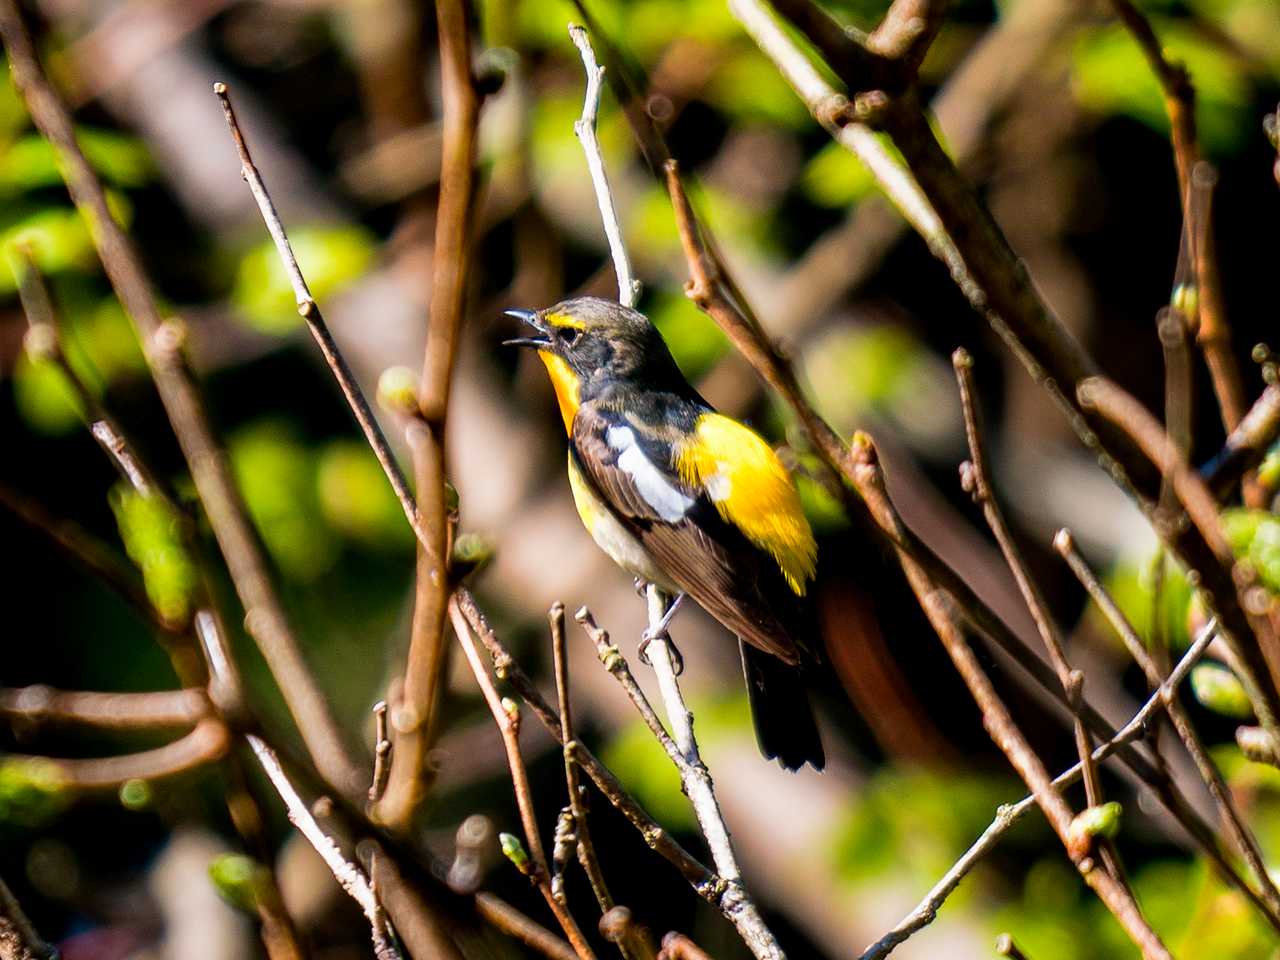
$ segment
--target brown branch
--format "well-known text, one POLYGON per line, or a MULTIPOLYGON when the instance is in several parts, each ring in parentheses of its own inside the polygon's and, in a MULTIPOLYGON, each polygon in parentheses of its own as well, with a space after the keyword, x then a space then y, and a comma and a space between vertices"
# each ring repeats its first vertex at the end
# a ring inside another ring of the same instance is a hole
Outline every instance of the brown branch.
POLYGON ((697 944, 685 935, 674 932, 669 932, 663 937, 661 950, 658 955, 658 960, 712 960, 711 956, 700 948, 697 944))
POLYGON ((899 83, 912 82, 915 78, 919 67, 942 25, 951 0, 895 0, 876 27, 866 38, 866 48, 896 64, 899 83))
POLYGON ((995 948, 997 953, 1002 956, 1010 958, 1010 960, 1031 960, 1017 945, 1009 933, 1002 933, 997 938, 995 948))
POLYGON ((431 539, 419 550, 414 614, 401 700, 393 717, 394 749, 388 786, 379 807, 379 817, 396 831, 407 831, 423 796, 430 776, 427 759, 433 740, 433 724, 447 656, 445 621, 450 589, 448 565, 449 534, 445 457, 445 427, 458 333, 462 321, 472 238, 471 227, 475 172, 476 131, 480 105, 472 70, 466 0, 440 0, 435 4, 441 64, 442 146, 440 187, 436 215, 430 309, 418 410, 420 420, 411 421, 407 435, 413 459, 419 513, 431 539))
POLYGON ((0 0, 0 30, 14 79, 38 129, 52 145, 73 201, 86 220, 108 277, 126 313, 134 323, 159 392, 245 610, 245 621, 285 698, 311 755, 325 775, 346 792, 357 790, 361 778, 323 696, 310 673, 271 582, 266 562, 232 475, 229 461, 214 436, 196 383, 180 353, 185 334, 179 321, 164 321, 134 247, 110 213, 102 186, 77 144, 70 115, 44 74, 14 0, 0 0))
MULTIPOLYGON (((1258 590, 1255 571, 1246 563, 1236 564, 1220 522, 1217 503, 1198 473, 1189 467, 1158 422, 1141 403, 1112 382, 1100 377, 1087 380, 1079 386, 1079 401, 1128 433, 1165 477, 1213 555, 1204 567, 1192 567, 1220 619, 1224 610, 1233 607, 1244 612, 1249 632, 1240 635, 1225 629, 1224 639, 1240 661, 1241 679, 1264 727, 1277 730, 1277 717, 1263 685, 1280 683, 1280 640, 1271 623, 1252 598, 1251 591, 1258 590), (1276 669, 1268 675, 1268 666, 1276 669)), ((1171 545, 1175 535, 1170 524, 1153 521, 1156 534, 1171 545)))
MULTIPOLYGON (((1234 847, 1253 873, 1272 925, 1280 929, 1280 895, 1266 867, 1260 847, 1232 798, 1229 787, 1201 741, 1185 709, 1176 697, 1170 697, 1166 704, 1167 713, 1214 801, 1234 847)), ((1054 546, 1106 617, 1153 689, 1160 688, 1166 678, 1142 639, 1075 546, 1071 533, 1063 528, 1054 539, 1054 546)))
POLYGON ((476 646, 468 623, 457 603, 451 603, 449 610, 455 632, 504 742, 514 790, 532 863, 528 872, 531 881, 540 891, 581 960, 594 960, 595 956, 568 908, 551 890, 551 874, 539 830, 526 768, 519 747, 519 710, 513 701, 502 702, 476 646))
MULTIPOLYGON (((844 485, 836 485, 846 508, 852 515, 865 515, 892 547, 922 566, 938 585, 949 592, 972 625, 1009 655, 1037 683, 1066 707, 1066 698, 1056 674, 975 594, 965 581, 902 523, 890 503, 888 512, 868 511, 867 502, 877 492, 862 485, 861 475, 847 446, 807 402, 789 364, 763 336, 746 312, 746 302, 732 298, 719 286, 723 274, 703 242, 701 231, 680 178, 677 165, 672 160, 666 166, 667 182, 691 277, 685 291, 703 311, 713 318, 765 382, 780 394, 802 425, 816 453, 833 475, 841 476, 860 496, 852 496, 844 485)), ((1136 775, 1151 786, 1168 810, 1212 857, 1216 852, 1212 832, 1168 778, 1134 750, 1124 746, 1121 757, 1136 775)), ((1093 734, 1102 740, 1111 739, 1115 730, 1086 703, 1082 705, 1083 716, 1093 734)))
POLYGON ((51 514, 43 506, 0 483, 0 504, 26 526, 48 538, 63 554, 118 595, 147 623, 171 635, 179 635, 183 628, 163 620, 150 602, 140 578, 132 566, 107 544, 74 522, 51 514))
POLYGON ((499 898, 487 892, 480 892, 475 895, 475 905, 480 916, 493 926, 553 960, 578 960, 579 955, 570 945, 499 898))
POLYGON ((140 693, 106 693, 58 690, 44 685, 34 685, 29 687, 0 689, 0 716, 32 726, 47 724, 81 726, 110 730, 143 730, 193 726, 209 715, 209 702, 203 690, 198 688, 140 693))
POLYGON ((58 950, 42 939, 7 885, 0 878, 0 954, 9 960, 57 960, 58 950))
POLYGON ((1266 388, 1250 410, 1230 433, 1222 449, 1205 469, 1206 482, 1218 498, 1225 498, 1241 477, 1260 463, 1273 443, 1280 437, 1280 386, 1272 384, 1266 388))
POLYGON ((216 719, 209 718, 199 722, 191 732, 179 739, 159 748, 103 758, 79 759, 36 757, 20 754, 10 754, 10 759, 16 762, 28 761, 48 766, 55 773, 59 786, 72 790, 112 790, 131 780, 156 780, 184 774, 215 762, 225 755, 230 745, 230 737, 224 725, 216 719))
MULTIPOLYGON (((1037 803, 1033 794, 1013 804, 1001 805, 990 825, 943 876, 913 910, 880 940, 868 947, 858 960, 881 960, 900 944, 933 921, 942 905, 964 878, 1012 826, 1037 803)), ((1168 678, 1124 727, 1111 739, 1103 743, 1093 751, 1092 760, 1102 762, 1117 751, 1122 744, 1138 739, 1147 732, 1150 719, 1163 710, 1166 699, 1176 696, 1177 689, 1216 637, 1216 622, 1211 621, 1190 646, 1168 678)), ((1070 785, 1080 778, 1082 766, 1078 763, 1054 779, 1053 786, 1060 789, 1070 785)), ((1235 875, 1228 862, 1219 857, 1219 867, 1227 878, 1235 875)), ((1233 884, 1250 896, 1253 892, 1237 878, 1233 884)))
POLYGON ((306 323, 367 441, 383 469, 410 525, 424 546, 432 543, 431 535, 422 523, 409 485, 355 377, 335 341, 299 267, 286 232, 260 173, 255 165, 232 105, 227 84, 218 81, 212 87, 220 102, 241 163, 241 175, 248 185, 292 285, 299 313, 306 323))
MULTIPOLYGON (((945 152, 929 125, 914 86, 892 97, 879 90, 859 98, 862 76, 842 76, 855 100, 852 106, 829 86, 763 5, 762 0, 730 0, 731 9, 809 106, 812 113, 844 145, 864 159, 885 191, 946 264, 963 293, 1005 341, 1036 382, 1045 388, 1062 410, 1084 445, 1100 454, 1114 482, 1139 499, 1153 497, 1158 478, 1130 437, 1078 403, 1077 386, 1097 373, 1096 363, 1039 298, 1024 268, 988 210, 945 152), (869 147, 876 142, 864 123, 873 123, 889 134, 906 162, 907 170, 877 163, 869 147)), ((1211 552, 1194 530, 1180 531, 1169 545, 1188 568, 1206 568, 1211 552)), ((1247 614, 1218 580, 1223 627, 1233 636, 1244 636, 1250 630, 1247 614)), ((1280 712, 1280 693, 1266 663, 1280 653, 1269 649, 1265 655, 1247 650, 1253 669, 1267 682, 1262 691, 1273 714, 1280 712)), ((807 35, 837 73, 853 37, 811 33, 807 35)))
POLYGON ((320 856, 344 891, 360 906, 370 925, 374 951, 377 960, 399 960, 400 954, 387 936, 381 907, 368 878, 358 866, 345 858, 332 838, 322 829, 310 810, 290 781, 274 751, 258 736, 251 734, 246 738, 264 772, 283 802, 289 819, 320 856))
POLYGON ((375 723, 374 754, 374 766, 372 780, 368 795, 370 803, 377 804, 385 791, 389 772, 389 758, 392 747, 387 728, 387 705, 385 701, 379 701, 373 708, 375 723))
MULTIPOLYGON (((950 596, 936 587, 922 567, 899 550, 899 559, 917 599, 981 712, 985 729, 1032 791, 1048 822, 1065 846, 1070 859, 1146 958, 1171 958, 1171 954, 1145 920, 1131 893, 1105 870, 1099 870, 1085 851, 1071 837, 1072 811, 1054 787, 1039 757, 1035 754, 995 690, 964 635, 950 596)), ((873 512, 884 512, 888 503, 874 447, 866 436, 861 436, 854 453, 864 486, 879 494, 870 506, 873 512)), ((892 516, 885 515, 886 522, 896 522, 892 516)))
POLYGON ((91 434, 127 481, 144 496, 159 487, 153 475, 135 454, 124 438, 123 431, 72 367, 66 356, 62 341, 62 322, 44 278, 32 258, 29 247, 21 247, 11 262, 15 269, 21 302, 28 321, 28 332, 23 344, 34 359, 44 359, 54 364, 72 389, 84 411, 91 434))
MULTIPOLYGON (((1037 585, 1031 577, 1017 545, 1013 539, 991 486, 985 445, 980 428, 973 374, 973 360, 966 350, 959 348, 951 355, 960 393, 970 461, 961 467, 962 485, 982 508, 985 518, 1012 573, 1063 688, 1072 717, 1074 736, 1082 770, 1087 806, 1094 807, 1103 803, 1100 779, 1091 759, 1092 741, 1081 714, 1084 680, 1083 672, 1072 668, 1065 655, 1063 640, 1037 585)), ((1099 846, 1100 855, 1109 872, 1123 885, 1123 872, 1114 847, 1104 840, 1099 846)))
MULTIPOLYGON (((580 783, 578 762, 575 758, 576 743, 571 708, 565 629, 565 611, 562 603, 557 602, 549 609, 548 618, 552 642, 553 662, 560 717, 560 726, 565 775, 574 845, 577 857, 588 880, 602 915, 608 913, 615 905, 599 864, 587 819, 584 801, 584 791, 580 783)), ((633 956, 633 949, 627 937, 618 945, 625 956, 633 956)))
MULTIPOLYGON (((573 758, 606 797, 639 832, 649 847, 671 863, 704 899, 716 905, 724 888, 724 881, 685 849, 626 792, 614 774, 579 741, 573 741, 573 758)), ((493 663, 495 674, 508 682, 554 739, 563 747, 563 735, 558 715, 546 702, 532 681, 510 654, 490 626, 469 592, 460 586, 455 593, 455 602, 475 634, 485 646, 493 663)))

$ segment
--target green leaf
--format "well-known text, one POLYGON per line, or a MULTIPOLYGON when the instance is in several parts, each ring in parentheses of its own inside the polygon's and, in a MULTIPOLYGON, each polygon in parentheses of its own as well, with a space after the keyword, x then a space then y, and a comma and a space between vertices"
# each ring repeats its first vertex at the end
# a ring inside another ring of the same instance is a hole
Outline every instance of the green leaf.
POLYGON ((729 350, 728 340, 713 320, 699 310, 686 298, 661 291, 656 294, 647 314, 663 337, 682 371, 690 381, 696 381, 729 350))
POLYGON ((813 123, 804 103, 773 65, 757 48, 740 48, 716 69, 703 92, 706 101, 722 110, 737 122, 760 122, 800 130, 813 123))
POLYGON ((144 496, 122 480, 112 488, 109 499, 126 552, 141 571, 148 598, 165 621, 176 624, 185 623, 192 613, 199 580, 196 568, 186 548, 183 537, 183 521, 160 496, 144 496))
POLYGON ((291 427, 282 422, 266 421, 242 428, 231 436, 229 448, 235 475, 252 519, 274 561, 288 578, 302 582, 313 581, 332 567, 337 558, 338 546, 330 527, 324 522, 317 496, 316 470, 313 455, 297 438, 291 427))
POLYGON ((696 828, 696 821, 688 802, 681 791, 679 775, 664 751, 646 725, 638 719, 628 724, 607 743, 602 751, 602 759, 609 768, 617 772, 622 783, 651 815, 669 829, 691 830, 696 828))
POLYGON ((63 774, 57 763, 43 758, 10 756, 0 760, 0 822, 30 829, 46 824, 58 816, 70 801, 63 774))
MULTIPOLYGON (((290 230, 290 239, 296 258, 314 299, 323 302, 363 275, 373 261, 377 244, 373 235, 362 228, 353 226, 333 227, 312 226, 290 230)), ((264 240, 242 256, 231 297, 250 325, 266 333, 281 335, 289 333, 302 323, 289 277, 271 240, 264 240)))
POLYGON ((1234 719, 1247 720, 1253 717, 1252 706, 1242 684, 1232 671, 1224 666, 1210 662, 1204 662, 1195 666, 1190 673, 1189 682, 1195 698, 1205 707, 1215 712, 1234 719))
MULTIPOLYGON (((1255 122, 1249 112, 1250 85, 1240 61, 1182 21, 1156 17, 1152 22, 1168 59, 1188 68, 1197 94, 1196 122, 1202 143, 1208 153, 1218 155, 1236 150, 1254 133, 1255 122)), ((1077 99, 1084 106, 1102 113, 1127 115, 1166 135, 1170 129, 1160 86, 1131 35, 1121 25, 1109 25, 1084 32, 1074 49, 1073 84, 1077 99)))
POLYGON ((1233 552, 1239 558, 1248 560, 1256 570, 1263 584, 1273 592, 1280 592, 1280 517, 1265 511, 1242 508, 1224 510, 1221 516, 1224 530, 1233 552))
MULTIPOLYGON (((138 139, 114 132, 81 127, 76 132, 78 141, 91 166, 109 182, 125 188, 142 186, 153 176, 153 167, 144 145, 138 139)), ((11 142, 0 153, 0 193, 12 194, 38 188, 59 185, 62 181, 53 147, 41 135, 31 134, 11 142)))
MULTIPOLYGON (((1159 611, 1153 611, 1156 574, 1153 564, 1121 561, 1104 576, 1104 584, 1129 622, 1147 644, 1154 634, 1153 613, 1160 618, 1160 627, 1172 651, 1184 650, 1190 643, 1188 635, 1188 614, 1192 601, 1192 590, 1181 571, 1171 563, 1166 563, 1159 611)), ((1092 617, 1102 635, 1114 638, 1114 634, 1101 611, 1091 604, 1088 615, 1092 617)))
POLYGON ((79 398, 64 374, 53 362, 46 360, 33 360, 24 352, 17 357, 13 373, 14 402, 22 418, 34 429, 44 434, 61 435, 83 427, 84 411, 79 398))
POLYGON ((330 525, 347 536, 371 546, 401 550, 413 543, 415 538, 402 509, 377 459, 365 443, 351 440, 339 440, 326 445, 317 458, 316 487, 320 510, 330 525))
POLYGON ((218 893, 230 904, 243 911, 253 913, 263 896, 269 888, 271 880, 268 868, 252 858, 243 854, 227 853, 218 856, 210 862, 208 869, 210 879, 218 893))

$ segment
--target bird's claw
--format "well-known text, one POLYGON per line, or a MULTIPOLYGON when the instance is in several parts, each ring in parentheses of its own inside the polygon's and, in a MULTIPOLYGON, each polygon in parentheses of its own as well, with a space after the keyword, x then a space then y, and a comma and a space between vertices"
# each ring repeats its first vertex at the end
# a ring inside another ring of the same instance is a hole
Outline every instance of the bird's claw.
POLYGON ((639 659, 647 666, 653 667, 652 661, 648 654, 648 647, 655 640, 663 640, 666 644, 673 662, 675 676, 681 676, 684 670, 684 660, 679 650, 665 631, 658 633, 651 633, 647 628, 642 634, 641 640, 637 652, 639 659))
POLYGON ((638 576, 633 578, 633 586, 637 596, 642 597, 646 596, 648 585, 647 581, 643 578, 638 576))

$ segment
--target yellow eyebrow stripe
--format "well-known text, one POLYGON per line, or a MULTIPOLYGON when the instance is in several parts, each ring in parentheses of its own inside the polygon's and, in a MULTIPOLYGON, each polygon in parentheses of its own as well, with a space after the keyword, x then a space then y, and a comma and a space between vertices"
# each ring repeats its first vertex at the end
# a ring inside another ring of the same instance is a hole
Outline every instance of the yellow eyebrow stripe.
POLYGON ((548 313, 543 316, 543 320, 551 326, 559 328, 566 328, 580 330, 585 330, 585 325, 582 321, 567 314, 548 313))
POLYGON ((807 582, 815 576, 817 551, 816 543, 787 470, 764 439, 739 422, 716 412, 700 415, 691 437, 677 449, 676 466, 684 482, 706 492, 723 518, 738 528, 751 543, 773 556, 790 588, 798 595, 805 595, 807 582))

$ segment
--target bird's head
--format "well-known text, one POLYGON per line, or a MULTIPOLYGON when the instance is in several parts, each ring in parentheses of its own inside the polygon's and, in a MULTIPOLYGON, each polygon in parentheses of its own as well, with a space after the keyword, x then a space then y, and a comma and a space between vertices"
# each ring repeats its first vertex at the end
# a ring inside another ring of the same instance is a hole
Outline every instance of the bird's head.
POLYGON ((598 395, 610 385, 631 382, 658 389, 676 389, 685 383, 661 335, 643 314, 619 303, 595 297, 584 297, 563 301, 541 311, 513 309, 504 313, 522 321, 532 328, 532 335, 506 341, 507 345, 536 349, 551 378, 568 428, 579 403, 598 395))

